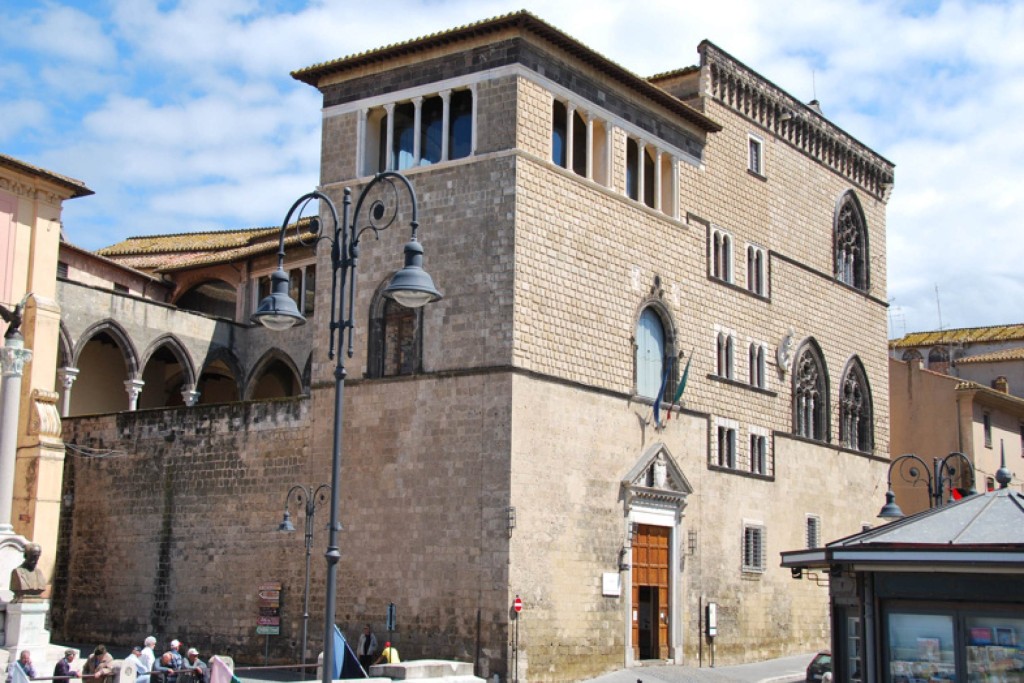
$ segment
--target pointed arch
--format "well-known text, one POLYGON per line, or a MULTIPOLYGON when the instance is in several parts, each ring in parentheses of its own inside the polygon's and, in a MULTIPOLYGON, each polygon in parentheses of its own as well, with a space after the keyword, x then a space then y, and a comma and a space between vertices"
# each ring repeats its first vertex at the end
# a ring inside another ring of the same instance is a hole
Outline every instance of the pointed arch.
POLYGON ((827 369, 820 346, 812 336, 801 343, 795 356, 792 377, 792 390, 793 434, 818 441, 828 442, 830 433, 829 418, 830 413, 828 377, 827 369))
POLYGON ((632 339, 634 363, 634 394, 646 398, 655 399, 662 382, 666 375, 665 394, 672 394, 678 381, 678 367, 676 350, 677 330, 670 312, 659 298, 649 298, 640 305, 635 315, 634 335, 632 339))
POLYGON ((120 348, 123 354, 129 378, 137 378, 140 370, 139 353, 126 330, 116 321, 112 319, 106 319, 93 324, 82 333, 77 344, 74 349, 73 358, 74 366, 79 367, 82 352, 85 346, 95 337, 101 334, 107 334, 120 348))
POLYGON ((370 307, 367 364, 367 377, 375 378, 422 373, 423 327, 422 322, 423 308, 410 309, 387 297, 383 293, 393 277, 393 273, 380 283, 373 296, 370 307))
POLYGON ((837 201, 834 216, 834 273, 837 280, 863 291, 867 291, 870 286, 868 233, 864 213, 857 195, 851 190, 847 190, 837 201))
POLYGON ((866 372, 859 357, 854 354, 847 363, 842 375, 839 399, 839 438, 842 446, 855 450, 865 452, 873 452, 873 408, 871 391, 866 372))
POLYGON ((245 400, 261 400, 265 399, 294 397, 302 394, 301 375, 295 362, 282 350, 275 348, 267 351, 257 362, 250 373, 246 382, 245 400))
POLYGON ((123 327, 115 321, 107 319, 90 326, 81 336, 72 353, 72 360, 68 365, 79 369, 67 408, 69 416, 115 412, 129 409, 132 405, 128 393, 127 382, 140 379, 140 368, 138 351, 123 327))
POLYGON ((218 346, 209 352, 203 362, 203 366, 198 378, 196 388, 199 393, 198 404, 222 403, 238 401, 243 394, 242 380, 245 376, 240 363, 234 353, 227 347, 218 346))
POLYGON ((142 378, 145 383, 139 396, 139 408, 154 408, 180 406, 186 403, 181 391, 194 389, 196 380, 195 366, 189 353, 181 341, 171 334, 164 334, 152 342, 142 355, 142 378))

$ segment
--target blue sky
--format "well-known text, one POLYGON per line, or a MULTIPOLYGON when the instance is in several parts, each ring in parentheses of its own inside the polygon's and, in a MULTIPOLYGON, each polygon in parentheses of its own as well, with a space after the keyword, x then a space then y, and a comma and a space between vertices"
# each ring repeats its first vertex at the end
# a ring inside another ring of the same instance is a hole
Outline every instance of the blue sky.
POLYGON ((650 75, 696 63, 699 40, 709 39, 803 101, 817 97, 827 117, 897 165, 895 190, 888 208, 887 246, 891 333, 1024 321, 1024 241, 1019 236, 1024 204, 1024 137, 1018 129, 1024 102, 1024 3, 842 0, 680 2, 675 0, 637 2, 583 1, 394 0, 374 11, 344 0, 81 0, 3 0, 0 4, 0 152, 84 181, 97 195, 67 202, 63 220, 68 239, 85 248, 98 248, 132 235, 278 225, 293 199, 317 186, 320 136, 319 93, 288 76, 294 69, 525 8, 639 75, 650 75))

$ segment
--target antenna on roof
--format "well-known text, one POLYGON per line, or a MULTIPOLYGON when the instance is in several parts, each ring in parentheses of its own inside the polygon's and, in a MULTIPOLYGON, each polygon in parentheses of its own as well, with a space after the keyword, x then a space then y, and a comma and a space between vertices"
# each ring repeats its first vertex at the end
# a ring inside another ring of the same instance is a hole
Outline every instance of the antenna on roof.
POLYGON ((936 302, 938 314, 938 328, 940 332, 944 330, 942 321, 941 308, 941 304, 939 294, 939 288, 936 283, 935 288, 936 302))

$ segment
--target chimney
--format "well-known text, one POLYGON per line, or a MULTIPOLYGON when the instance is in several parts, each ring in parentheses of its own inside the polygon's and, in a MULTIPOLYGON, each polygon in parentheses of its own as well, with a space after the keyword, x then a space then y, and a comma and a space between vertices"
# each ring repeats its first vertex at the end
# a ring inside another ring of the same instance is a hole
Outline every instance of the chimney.
POLYGON ((1004 376, 998 376, 992 383, 992 387, 997 391, 1002 393, 1009 394, 1009 386, 1007 378, 1004 376))

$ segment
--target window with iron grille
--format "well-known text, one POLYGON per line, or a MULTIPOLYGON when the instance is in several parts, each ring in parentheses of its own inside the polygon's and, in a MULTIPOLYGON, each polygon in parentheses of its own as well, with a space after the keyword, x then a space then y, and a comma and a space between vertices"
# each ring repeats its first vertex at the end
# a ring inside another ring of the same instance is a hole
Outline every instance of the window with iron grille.
POLYGON ((819 517, 814 515, 808 515, 806 519, 806 539, 808 548, 816 548, 821 547, 821 521, 819 517))
POLYGON ((754 136, 748 136, 748 170, 760 176, 764 176, 763 157, 763 144, 762 140, 754 136))
POLYGON ((765 571, 765 527, 758 525, 745 525, 743 530, 742 567, 743 571, 761 573, 765 571))

